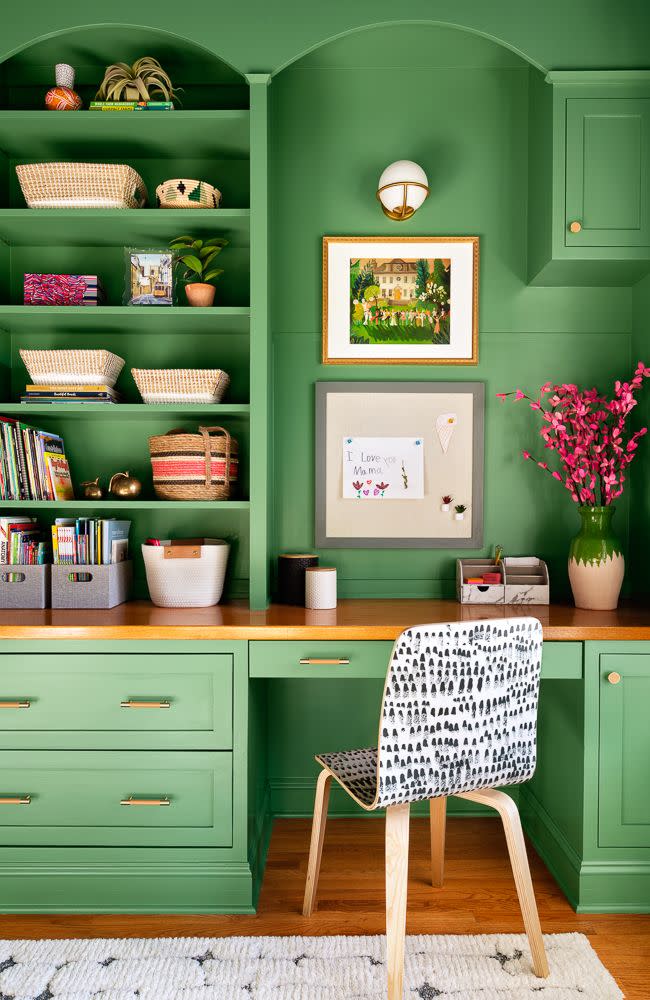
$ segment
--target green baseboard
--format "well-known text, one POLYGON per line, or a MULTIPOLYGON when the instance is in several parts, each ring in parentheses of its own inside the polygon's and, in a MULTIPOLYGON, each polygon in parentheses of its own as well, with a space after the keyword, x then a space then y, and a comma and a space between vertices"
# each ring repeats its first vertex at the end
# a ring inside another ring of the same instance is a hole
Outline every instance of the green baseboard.
POLYGON ((584 861, 576 852, 551 817, 527 786, 521 789, 520 806, 524 828, 533 845, 574 909, 580 913, 650 913, 650 864, 631 861, 627 858, 584 861))
POLYGON ((58 913, 103 913, 146 914, 150 913, 205 914, 253 914, 253 876, 248 863, 191 861, 177 862, 102 862, 98 856, 96 863, 89 859, 62 862, 58 859, 13 864, 10 860, 0 861, 0 879, 2 886, 0 897, 0 914, 27 913, 35 914, 58 913))

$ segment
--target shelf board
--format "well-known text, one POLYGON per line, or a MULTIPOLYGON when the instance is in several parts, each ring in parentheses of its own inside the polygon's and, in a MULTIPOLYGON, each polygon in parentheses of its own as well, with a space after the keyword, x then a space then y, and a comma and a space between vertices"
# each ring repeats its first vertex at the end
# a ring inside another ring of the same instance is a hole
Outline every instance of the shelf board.
POLYGON ((118 509, 141 510, 227 510, 246 511, 250 509, 250 500, 204 501, 171 501, 152 499, 120 500, 102 499, 95 500, 52 501, 36 500, 0 500, 0 509, 33 509, 37 510, 46 509, 65 509, 86 512, 99 511, 113 511, 118 509))
POLYGON ((14 209, 0 209, 0 240, 11 246, 127 246, 140 244, 145 246, 166 244, 174 233, 189 231, 196 237, 203 238, 224 234, 232 247, 248 247, 250 242, 250 210, 246 208, 200 209, 142 209, 138 210, 65 208, 47 209, 18 208, 14 209))
POLYGON ((185 333, 207 333, 221 331, 244 333, 249 329, 250 307, 218 307, 198 308, 178 306, 46 306, 0 305, 0 329, 16 333, 63 332, 101 333, 106 332, 141 333, 159 333, 176 329, 185 333))
POLYGON ((248 417, 250 410, 250 404, 225 403, 221 404, 154 405, 142 404, 62 403, 41 404, 33 403, 0 403, 0 414, 19 418, 27 423, 35 416, 70 417, 109 419, 122 417, 152 419, 171 416, 177 417, 208 416, 217 419, 224 417, 248 417))
POLYGON ((248 157, 250 145, 250 113, 245 110, 177 110, 170 112, 99 112, 82 111, 59 113, 45 110, 0 110, 0 150, 13 157, 22 157, 25 161, 42 158, 92 161, 94 157, 112 160, 118 155, 128 162, 129 158, 172 158, 181 152, 191 151, 191 156, 218 159, 248 157))

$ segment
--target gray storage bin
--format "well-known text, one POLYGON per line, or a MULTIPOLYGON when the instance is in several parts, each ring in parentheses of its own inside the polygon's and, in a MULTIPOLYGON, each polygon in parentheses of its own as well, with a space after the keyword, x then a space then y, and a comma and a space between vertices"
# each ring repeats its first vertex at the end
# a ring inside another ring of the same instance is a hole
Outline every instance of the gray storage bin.
POLYGON ((86 609, 108 609, 123 603, 129 599, 132 584, 133 570, 132 560, 108 565, 52 565, 51 608, 86 609))
POLYGON ((49 607, 50 597, 50 573, 51 567, 48 563, 40 565, 0 565, 0 608, 9 609, 41 609, 49 607))

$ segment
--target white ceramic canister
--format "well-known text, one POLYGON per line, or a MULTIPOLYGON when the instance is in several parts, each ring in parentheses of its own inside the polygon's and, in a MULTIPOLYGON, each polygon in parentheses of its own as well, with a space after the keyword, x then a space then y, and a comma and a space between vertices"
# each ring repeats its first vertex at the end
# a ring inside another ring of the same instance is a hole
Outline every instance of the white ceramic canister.
POLYGON ((305 569, 305 605, 307 609, 320 610, 337 608, 337 572, 335 568, 329 567, 315 567, 305 569))

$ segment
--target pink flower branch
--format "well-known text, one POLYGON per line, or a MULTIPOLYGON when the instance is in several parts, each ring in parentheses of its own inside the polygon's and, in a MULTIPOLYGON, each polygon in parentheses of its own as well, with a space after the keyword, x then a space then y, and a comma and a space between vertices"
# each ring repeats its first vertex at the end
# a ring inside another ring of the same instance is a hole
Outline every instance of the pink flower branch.
POLYGON ((610 504, 622 493, 626 479, 625 471, 635 456, 640 438, 648 432, 646 426, 630 434, 626 429, 626 420, 637 404, 636 395, 646 378, 650 378, 650 368, 639 362, 631 381, 622 383, 616 380, 612 399, 601 396, 595 388, 580 391, 575 384, 555 385, 548 381, 541 388, 538 398, 534 399, 520 389, 495 395, 503 402, 511 396, 517 401, 527 399, 531 409, 540 413, 542 422, 539 432, 544 448, 557 454, 562 471, 550 469, 547 461, 536 459, 528 450, 522 453, 524 459, 535 461, 538 466, 564 485, 576 503, 592 506, 610 504))

